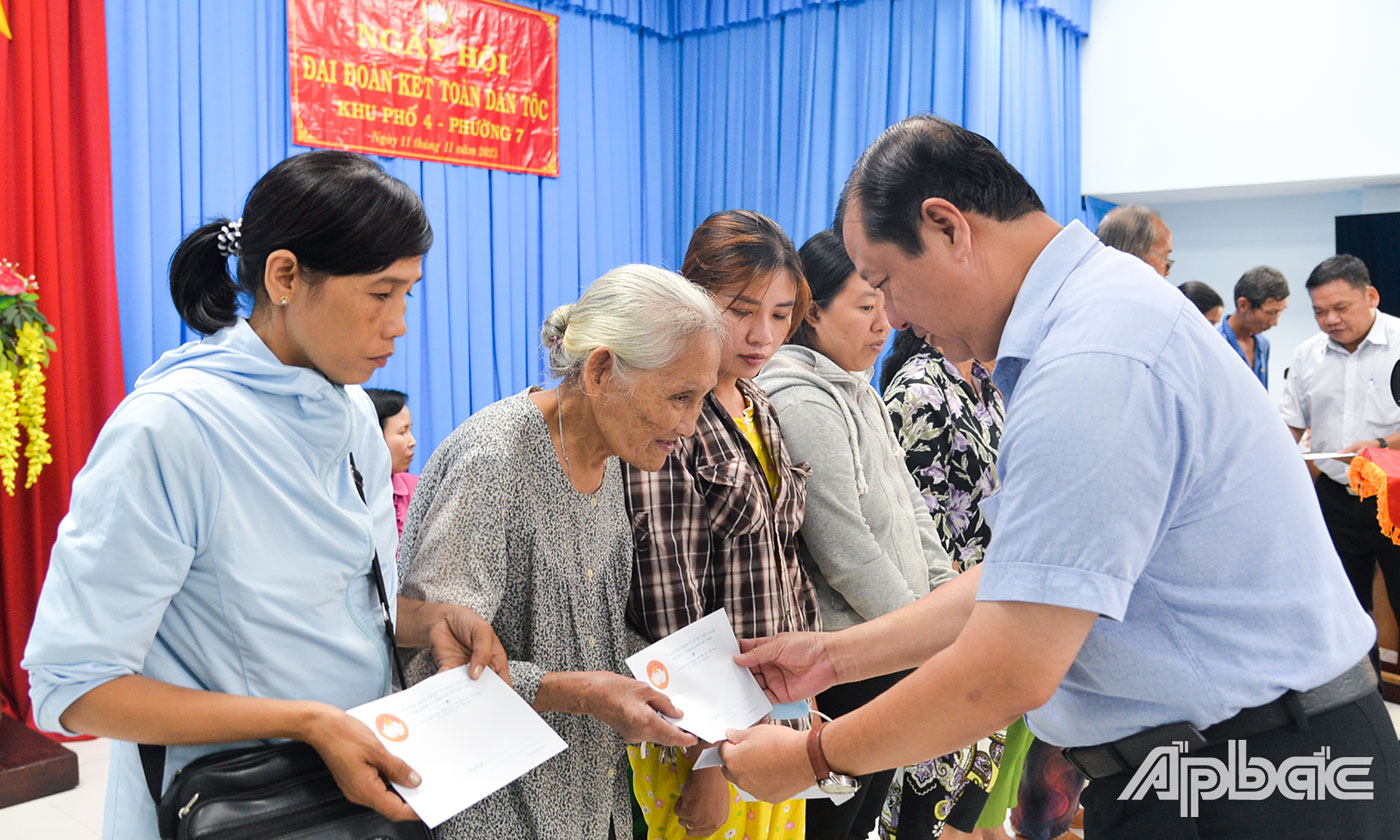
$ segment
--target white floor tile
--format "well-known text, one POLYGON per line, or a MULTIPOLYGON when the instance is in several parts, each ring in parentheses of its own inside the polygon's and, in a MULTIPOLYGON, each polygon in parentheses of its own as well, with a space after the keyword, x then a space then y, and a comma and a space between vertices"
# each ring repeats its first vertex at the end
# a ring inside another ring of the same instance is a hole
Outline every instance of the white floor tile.
POLYGON ((11 838, 15 840, 99 840, 101 803, 98 804, 99 827, 95 829, 88 827, 52 804, 53 796, 0 809, 0 837, 11 838))
POLYGON ((108 764, 111 746, 108 739, 94 739, 87 741, 78 741, 65 744, 65 746, 78 755, 80 766, 80 779, 82 769, 92 766, 108 764))
POLYGON ((101 774, 91 773, 86 777, 80 776, 80 783, 75 789, 50 796, 40 801, 50 805, 97 835, 101 833, 103 822, 106 788, 106 776, 104 763, 101 774))
POLYGON ((77 754, 79 762, 79 785, 74 789, 0 810, 0 837, 9 840, 100 840, 103 816, 110 744, 105 738, 91 741, 69 743, 65 745, 77 754))

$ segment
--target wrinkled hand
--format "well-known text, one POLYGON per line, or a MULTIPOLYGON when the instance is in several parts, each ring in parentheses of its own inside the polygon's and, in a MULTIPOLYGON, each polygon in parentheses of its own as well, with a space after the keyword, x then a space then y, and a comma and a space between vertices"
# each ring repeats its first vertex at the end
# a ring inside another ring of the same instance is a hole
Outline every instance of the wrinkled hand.
POLYGON ((1355 442, 1338 451, 1344 453, 1354 453, 1370 447, 1376 447, 1378 442, 1375 438, 1355 442))
POLYGON ((408 764, 387 751, 367 726, 340 710, 328 706, 310 726, 303 740, 315 749, 327 765, 340 789, 349 801, 368 807, 394 821, 415 820, 419 817, 387 784, 386 780, 415 788, 422 780, 408 764))
POLYGON ((443 605, 446 607, 439 618, 434 621, 429 630, 429 643, 440 672, 469 664, 469 676, 476 680, 487 666, 510 684, 507 654, 489 623, 468 607, 455 605, 443 605))
POLYGON ((772 637, 739 641, 741 653, 733 658, 737 664, 750 670, 771 701, 782 703, 793 702, 812 697, 837 684, 839 680, 826 646, 827 635, 820 633, 808 632, 804 633, 787 633, 772 637))
POLYGON ((703 838, 711 836, 727 821, 730 811, 730 787, 719 767, 711 767, 692 772, 684 786, 674 808, 674 813, 678 823, 686 832, 688 838, 703 838))
POLYGON ((806 748, 806 733, 783 726, 767 724, 752 727, 746 730, 730 730, 727 734, 728 741, 719 747, 725 777, 738 787, 764 801, 776 803, 790 799, 813 785, 815 779, 806 748))
POLYGON ((695 737, 662 718, 658 712, 672 718, 680 718, 683 712, 674 706, 666 695, 639 681, 610 672, 593 672, 590 676, 588 713, 612 727, 629 743, 649 742, 665 746, 690 747, 699 742, 695 737))

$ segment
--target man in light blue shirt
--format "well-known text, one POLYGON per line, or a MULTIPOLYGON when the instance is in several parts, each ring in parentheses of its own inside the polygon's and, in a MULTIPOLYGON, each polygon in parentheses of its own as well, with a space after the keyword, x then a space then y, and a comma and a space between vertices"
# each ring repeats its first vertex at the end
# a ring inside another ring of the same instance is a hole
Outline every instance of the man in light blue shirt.
POLYGON ((912 117, 887 130, 857 162, 837 219, 856 269, 885 295, 891 323, 927 331, 950 358, 998 358, 995 378, 1008 406, 1000 458, 1001 492, 984 504, 994 535, 984 563, 912 606, 840 633, 784 636, 752 646, 740 658, 776 697, 807 696, 815 687, 916 665, 918 670, 882 696, 808 738, 764 726, 733 734, 722 754, 732 779, 755 795, 780 798, 831 773, 856 775, 957 749, 1023 713, 1035 734, 1058 746, 1094 780, 1085 795, 1088 837, 1319 837, 1343 815, 1358 837, 1400 837, 1400 754, 1365 658, 1375 634, 1341 573, 1302 463, 1263 390, 1184 297, 1168 285, 1151 282, 1150 267, 1104 246, 1077 221, 1063 228, 1046 214, 1035 192, 986 139, 935 117, 912 117), (1179 787, 1118 799, 1148 761, 1182 742, 1197 756, 1224 759, 1240 743, 1250 759, 1277 763, 1321 750, 1368 761, 1375 796, 1367 800, 1199 797, 1179 787))

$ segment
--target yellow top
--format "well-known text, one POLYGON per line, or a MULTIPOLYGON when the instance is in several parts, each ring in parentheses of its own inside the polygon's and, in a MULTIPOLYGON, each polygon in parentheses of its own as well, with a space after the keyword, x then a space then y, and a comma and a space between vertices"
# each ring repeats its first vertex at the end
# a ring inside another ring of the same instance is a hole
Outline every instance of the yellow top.
POLYGON ((742 416, 732 418, 755 453, 761 465, 770 488, 770 492, 775 499, 781 480, 776 468, 776 465, 760 432, 754 417, 754 411, 752 403, 745 399, 745 407, 742 416))

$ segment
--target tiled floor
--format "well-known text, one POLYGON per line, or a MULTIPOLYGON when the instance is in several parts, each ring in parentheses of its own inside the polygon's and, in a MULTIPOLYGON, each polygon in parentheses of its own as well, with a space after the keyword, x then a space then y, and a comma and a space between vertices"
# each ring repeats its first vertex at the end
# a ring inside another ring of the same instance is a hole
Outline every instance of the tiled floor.
POLYGON ((91 741, 75 742, 65 745, 79 756, 79 785, 74 789, 0 810, 0 838, 7 840, 100 840, 107 776, 109 745, 105 738, 91 741))
MULTIPOLYGON (((78 754, 80 769, 80 783, 76 789, 0 810, 0 838, 7 840, 100 840, 108 761, 108 743, 104 740, 71 743, 67 746, 78 754)), ((1386 704, 1399 735, 1400 731, 1400 705, 1386 704)))

